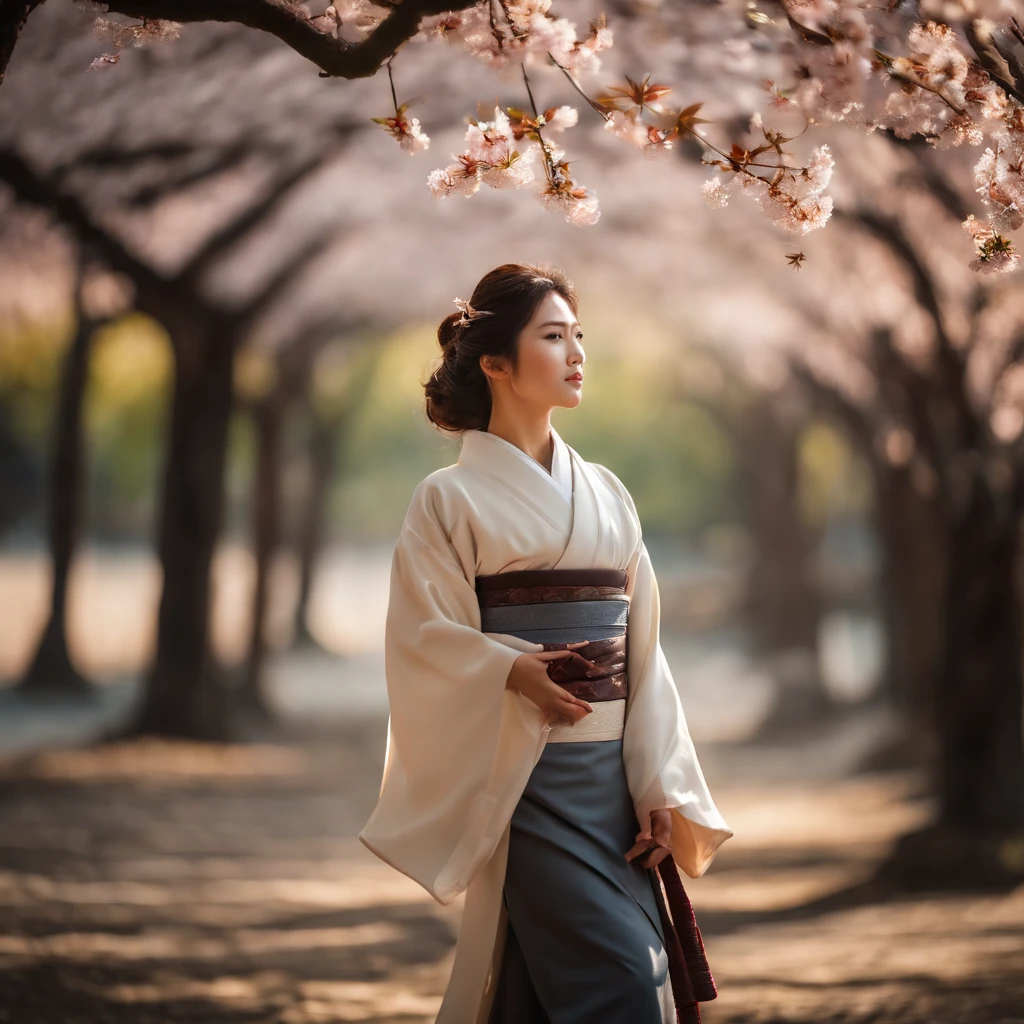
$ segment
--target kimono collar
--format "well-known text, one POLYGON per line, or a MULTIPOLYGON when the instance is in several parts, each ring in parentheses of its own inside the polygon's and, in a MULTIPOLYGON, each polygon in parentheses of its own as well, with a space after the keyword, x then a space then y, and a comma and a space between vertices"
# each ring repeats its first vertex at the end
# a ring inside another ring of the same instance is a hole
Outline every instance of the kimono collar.
POLYGON ((557 531, 565 533, 565 548, 550 568, 626 567, 640 540, 640 529, 633 510, 610 489, 599 468, 592 467, 551 428, 554 441, 553 468, 571 488, 571 504, 559 483, 535 460, 509 442, 485 431, 469 430, 463 433, 459 464, 469 466, 493 479, 557 531))
POLYGON ((496 460, 512 455, 530 468, 570 506, 573 502, 572 465, 568 447, 552 426, 551 433, 553 441, 552 469, 550 474, 540 462, 514 444, 499 436, 483 430, 466 430, 462 436, 462 446, 459 463, 474 463, 493 466, 496 460))

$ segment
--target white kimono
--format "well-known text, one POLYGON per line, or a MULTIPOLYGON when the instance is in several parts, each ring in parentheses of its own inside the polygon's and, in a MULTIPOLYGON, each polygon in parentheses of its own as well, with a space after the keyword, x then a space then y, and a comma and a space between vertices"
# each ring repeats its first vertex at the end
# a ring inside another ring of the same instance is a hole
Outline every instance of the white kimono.
POLYGON ((508 441, 483 431, 466 431, 458 463, 429 474, 415 490, 394 551, 385 634, 385 666, 390 708, 385 765, 378 803, 358 837, 374 854, 421 885, 443 906, 467 893, 452 975, 435 1024, 484 1024, 489 1013, 501 960, 507 917, 502 898, 511 817, 551 730, 533 702, 504 687, 513 663, 524 652, 543 650, 542 645, 507 634, 483 633, 474 577, 514 570, 564 568, 626 568, 628 576, 627 697, 622 758, 640 827, 649 827, 652 808, 672 808, 672 855, 679 868, 693 878, 704 873, 719 847, 733 835, 711 798, 688 730, 679 695, 659 641, 660 609, 658 588, 633 501, 619 479, 603 466, 586 462, 553 431, 553 474, 508 441), (560 486, 571 484, 571 503, 560 486))

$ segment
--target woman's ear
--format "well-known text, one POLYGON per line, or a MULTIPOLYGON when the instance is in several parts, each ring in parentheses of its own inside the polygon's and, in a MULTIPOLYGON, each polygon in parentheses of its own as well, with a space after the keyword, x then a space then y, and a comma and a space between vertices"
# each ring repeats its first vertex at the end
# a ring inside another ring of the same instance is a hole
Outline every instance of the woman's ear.
POLYGON ((501 357, 487 354, 484 354, 479 357, 479 364, 485 375, 493 379, 498 379, 508 377, 508 372, 501 364, 501 357))

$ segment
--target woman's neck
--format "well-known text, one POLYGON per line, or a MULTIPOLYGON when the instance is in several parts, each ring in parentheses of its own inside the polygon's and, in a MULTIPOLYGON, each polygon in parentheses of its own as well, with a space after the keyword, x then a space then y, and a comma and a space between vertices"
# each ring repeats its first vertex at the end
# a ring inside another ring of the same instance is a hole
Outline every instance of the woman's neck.
POLYGON ((550 473, 552 469, 554 439, 549 415, 535 422, 509 421, 492 414, 486 430, 516 446, 536 460, 550 473))

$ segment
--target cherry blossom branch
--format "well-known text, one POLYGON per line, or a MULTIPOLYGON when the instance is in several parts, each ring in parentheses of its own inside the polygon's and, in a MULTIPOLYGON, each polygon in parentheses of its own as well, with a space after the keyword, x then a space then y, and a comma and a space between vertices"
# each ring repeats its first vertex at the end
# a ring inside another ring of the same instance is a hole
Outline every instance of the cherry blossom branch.
POLYGON ((429 147, 430 138, 422 131, 418 118, 407 118, 406 114, 409 104, 398 104, 392 68, 394 54, 386 62, 390 88, 394 109, 394 116, 370 118, 373 122, 379 124, 395 138, 403 150, 412 155, 429 147))
POLYGON ((885 69, 887 74, 896 80, 905 82, 935 95, 960 116, 967 116, 967 109, 953 102, 941 86, 933 85, 920 75, 915 72, 911 61, 906 58, 892 56, 877 48, 872 48, 875 56, 885 69))
POLYGON ((386 64, 393 104, 397 115, 399 112, 399 108, 392 70, 393 55, 387 59, 386 64))
MULTIPOLYGON (((752 160, 737 162, 734 154, 727 153, 707 140, 680 116, 673 129, 678 132, 686 131, 703 146, 713 151, 731 165, 730 169, 767 181, 768 179, 748 171, 748 167, 761 167, 776 171, 782 169, 798 172, 806 171, 806 167, 764 163, 752 160)), ((608 123, 610 116, 600 102, 589 95, 579 84, 569 70, 562 65, 554 56, 549 53, 550 59, 563 73, 573 87, 590 106, 608 123)), ((787 137, 778 136, 778 147, 805 132, 811 123, 805 119, 805 126, 797 136, 787 137)), ((642 116, 644 104, 641 100, 637 105, 637 117, 649 124, 642 116)))
POLYGON ((602 105, 590 96, 579 84, 569 69, 557 60, 549 51, 548 56, 552 62, 560 69, 573 87, 579 94, 594 110, 600 114, 603 120, 607 121, 610 116, 602 105))
POLYGON ((521 70, 526 89, 537 125, 535 132, 543 156, 547 181, 552 182, 554 171, 548 145, 541 132, 540 123, 540 116, 530 83, 525 64, 521 62, 521 70))

